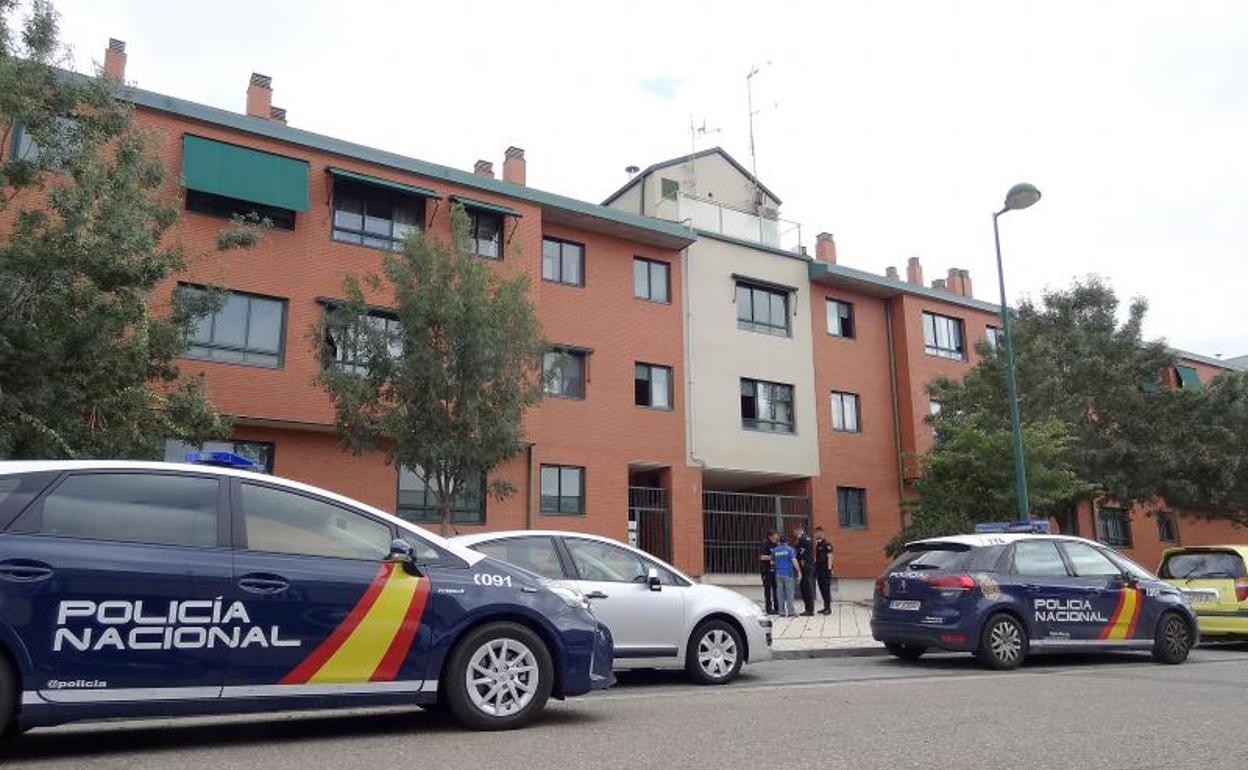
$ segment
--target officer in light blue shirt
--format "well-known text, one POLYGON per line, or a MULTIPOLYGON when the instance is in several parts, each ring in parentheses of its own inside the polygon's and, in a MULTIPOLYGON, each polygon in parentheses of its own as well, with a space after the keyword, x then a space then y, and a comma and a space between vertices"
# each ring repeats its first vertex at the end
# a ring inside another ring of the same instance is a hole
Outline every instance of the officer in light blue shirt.
POLYGON ((796 616, 794 605, 794 599, 796 583, 801 577, 801 570, 795 549, 786 541, 781 541, 771 550, 771 561, 776 574, 777 588, 778 610, 780 615, 786 617, 796 616))

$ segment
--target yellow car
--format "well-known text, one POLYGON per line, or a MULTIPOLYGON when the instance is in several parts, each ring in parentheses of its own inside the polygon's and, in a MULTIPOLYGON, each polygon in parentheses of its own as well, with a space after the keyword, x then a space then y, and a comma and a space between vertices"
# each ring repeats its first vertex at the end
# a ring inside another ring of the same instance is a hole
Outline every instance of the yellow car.
POLYGON ((1191 600, 1202 637, 1248 637, 1248 545, 1215 545, 1171 548, 1164 551, 1159 572, 1160 577, 1181 590, 1191 600))

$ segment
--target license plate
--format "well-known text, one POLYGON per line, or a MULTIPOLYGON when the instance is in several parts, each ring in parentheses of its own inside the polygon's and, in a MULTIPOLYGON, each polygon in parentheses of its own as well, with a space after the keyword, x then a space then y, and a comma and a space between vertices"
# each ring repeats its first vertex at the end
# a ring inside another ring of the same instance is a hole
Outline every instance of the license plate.
POLYGON ((893 610, 910 611, 916 611, 920 609, 921 602, 916 600, 894 600, 889 603, 889 608, 893 610))
POLYGON ((1220 597, 1219 592, 1215 589, 1184 589, 1183 594, 1194 604, 1217 603, 1220 597))

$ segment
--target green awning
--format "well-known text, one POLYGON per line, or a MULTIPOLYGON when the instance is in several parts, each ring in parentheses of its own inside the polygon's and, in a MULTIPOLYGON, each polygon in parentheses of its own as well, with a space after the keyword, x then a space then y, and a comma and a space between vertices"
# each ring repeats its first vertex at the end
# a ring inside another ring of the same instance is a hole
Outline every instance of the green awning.
POLYGON ((1176 365, 1175 369, 1178 377, 1180 388, 1199 390, 1202 386, 1197 370, 1193 367, 1182 365, 1176 365))
POLYGON ((518 211, 508 207, 472 199, 455 195, 451 197, 451 201, 456 202, 468 208, 492 212, 507 216, 522 217, 518 211))
POLYGON ((343 169, 334 167, 328 167, 327 172, 336 178, 344 178, 365 184, 383 187, 418 196, 430 198, 441 198, 440 194, 434 190, 428 188, 406 184, 343 169))
POLYGON ((307 212, 309 205, 309 163, 304 161, 184 133, 183 147, 182 184, 188 189, 299 212, 307 212))

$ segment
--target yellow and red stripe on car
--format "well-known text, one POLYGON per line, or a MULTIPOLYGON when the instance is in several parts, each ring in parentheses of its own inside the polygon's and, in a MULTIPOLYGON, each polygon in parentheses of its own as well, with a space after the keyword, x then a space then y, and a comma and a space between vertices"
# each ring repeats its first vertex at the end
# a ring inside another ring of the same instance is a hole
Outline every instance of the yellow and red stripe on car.
POLYGON ((1141 604, 1141 590, 1137 588, 1125 588, 1120 593, 1117 605, 1107 625, 1101 630, 1099 638, 1103 640, 1124 640, 1134 638, 1139 617, 1141 604))
POLYGON ((316 649, 281 680, 280 684, 309 684, 378 682, 394 680, 416 636, 429 592, 428 578, 410 574, 398 562, 386 562, 347 616, 316 649))

